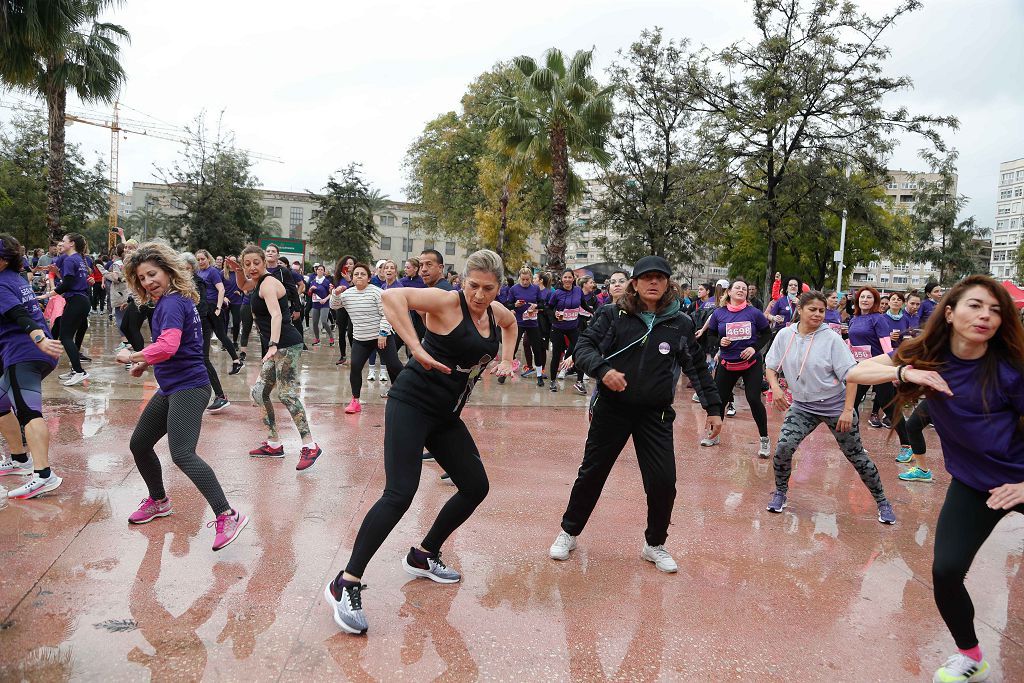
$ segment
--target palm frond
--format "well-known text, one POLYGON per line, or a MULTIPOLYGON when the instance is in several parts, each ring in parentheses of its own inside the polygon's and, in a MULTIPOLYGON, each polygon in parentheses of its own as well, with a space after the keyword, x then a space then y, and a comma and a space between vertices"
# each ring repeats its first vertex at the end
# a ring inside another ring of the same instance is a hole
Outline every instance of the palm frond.
POLYGON ((585 51, 581 51, 577 51, 570 63, 568 73, 569 80, 580 82, 586 79, 593 62, 593 50, 585 51))
POLYGON ((526 56, 518 56, 513 58, 513 64, 524 76, 529 77, 538 69, 535 61, 532 57, 526 56))
POLYGON ((554 72, 549 67, 535 70, 528 78, 528 83, 530 87, 537 91, 546 93, 551 92, 555 85, 556 78, 554 72))
POLYGON ((566 68, 564 55, 558 48, 550 48, 545 52, 544 57, 546 67, 553 72, 560 78, 565 78, 566 74, 566 68))

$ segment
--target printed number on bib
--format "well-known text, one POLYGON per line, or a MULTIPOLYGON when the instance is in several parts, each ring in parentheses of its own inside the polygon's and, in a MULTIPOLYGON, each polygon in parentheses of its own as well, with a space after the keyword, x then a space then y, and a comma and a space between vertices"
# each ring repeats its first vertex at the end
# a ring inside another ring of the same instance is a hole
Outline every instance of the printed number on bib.
POLYGON ((580 308, 573 308, 571 309, 564 309, 562 312, 562 320, 567 321, 572 321, 577 319, 580 312, 580 308))
POLYGON ((749 321, 743 321, 739 322, 730 322, 726 323, 726 338, 732 341, 738 341, 751 339, 752 335, 752 323, 749 321))
POLYGON ((522 318, 524 321, 529 320, 538 320, 538 309, 533 309, 532 311, 527 308, 522 312, 522 318))
POLYGON ((851 345, 851 351, 855 360, 860 361, 872 358, 872 354, 870 346, 851 345))

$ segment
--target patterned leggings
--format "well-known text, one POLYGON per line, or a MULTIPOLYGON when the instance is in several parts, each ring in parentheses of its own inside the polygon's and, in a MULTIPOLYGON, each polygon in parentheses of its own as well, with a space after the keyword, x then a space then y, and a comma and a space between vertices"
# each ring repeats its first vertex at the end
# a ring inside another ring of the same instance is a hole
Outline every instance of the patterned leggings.
POLYGON ((864 449, 859 435, 859 415, 855 410, 850 432, 837 432, 836 427, 839 416, 831 417, 822 416, 803 411, 791 406, 786 413, 781 429, 773 461, 777 490, 783 493, 788 492, 788 484, 792 471, 792 459, 798 446, 820 423, 826 423, 844 454, 858 472, 862 480, 878 503, 884 502, 886 498, 877 468, 864 449))
POLYGON ((262 408, 263 422, 268 430, 270 441, 279 441, 274 410, 270 397, 272 391, 276 385, 279 400, 289 412, 298 430, 303 443, 308 443, 312 440, 305 409, 299 396, 297 369, 302 348, 302 343, 278 350, 273 359, 263 363, 258 381, 251 390, 252 401, 262 408))

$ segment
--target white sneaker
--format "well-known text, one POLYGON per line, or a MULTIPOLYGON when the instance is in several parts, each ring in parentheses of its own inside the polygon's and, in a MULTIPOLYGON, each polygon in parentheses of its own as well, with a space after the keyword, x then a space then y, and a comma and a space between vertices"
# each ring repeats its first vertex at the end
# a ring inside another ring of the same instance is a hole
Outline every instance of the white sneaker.
POLYGON ((704 447, 709 447, 719 445, 720 441, 720 435, 713 438, 707 436, 701 440, 700 445, 704 447))
POLYGON ((725 413, 726 417, 735 417, 736 413, 736 410, 733 403, 728 403, 725 413))
POLYGON ((559 560, 567 560, 572 550, 576 549, 577 545, 577 537, 569 534, 562 529, 549 550, 549 555, 552 559, 559 560))
POLYGON ((770 448, 771 446, 769 437, 760 437, 760 444, 758 452, 758 456, 762 458, 770 458, 770 448))
POLYGON ((371 367, 369 371, 367 376, 367 380, 368 382, 372 382, 376 380, 376 376, 375 369, 371 367))
POLYGON ((58 375, 58 379, 63 380, 61 381, 66 380, 73 376, 75 373, 74 369, 64 373, 62 373, 58 375))
POLYGON ((560 380, 564 380, 566 375, 566 371, 559 371, 557 374, 557 379, 560 380))
POLYGON ((30 456, 28 461, 24 463, 19 463, 9 458, 0 463, 0 476, 13 475, 32 475, 34 472, 32 459, 30 456))
POLYGON ((58 488, 63 480, 51 471, 51 475, 47 479, 43 479, 37 476, 22 486, 8 492, 8 498, 19 499, 29 499, 58 488))
POLYGON ((676 562, 666 550, 664 545, 651 546, 645 542, 642 552, 642 558, 655 564, 658 570, 669 573, 673 573, 678 571, 678 566, 676 562))
POLYGON ((693 403, 700 403, 700 399, 697 393, 693 393, 691 400, 693 403))
POLYGON ((991 672, 989 664, 985 661, 977 662, 961 653, 957 653, 949 658, 941 668, 936 671, 932 680, 937 683, 964 682, 977 682, 987 680, 991 672))
POLYGON ((386 369, 382 368, 378 368, 378 381, 384 383, 388 383, 389 379, 386 369))
POLYGON ((72 371, 71 375, 62 382, 63 386, 73 386, 79 384, 85 380, 89 378, 89 374, 86 372, 77 373, 72 371))

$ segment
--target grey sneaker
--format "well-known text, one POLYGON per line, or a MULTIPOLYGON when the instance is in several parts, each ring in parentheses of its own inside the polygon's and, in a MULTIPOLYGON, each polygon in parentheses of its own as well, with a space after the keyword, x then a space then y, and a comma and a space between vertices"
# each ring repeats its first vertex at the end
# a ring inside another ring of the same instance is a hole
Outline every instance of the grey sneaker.
POLYGON ((770 512, 777 513, 781 513, 786 506, 786 502, 787 498, 785 494, 777 490, 773 495, 766 509, 770 512))
POLYGON ((769 437, 760 437, 760 443, 758 453, 758 457, 766 459, 770 457, 770 450, 771 446, 769 437))
POLYGON ((577 537, 569 534, 562 529, 549 550, 549 555, 552 559, 559 560, 566 560, 570 557, 570 552, 577 548, 577 537))
POLYGON ((718 436, 711 438, 707 436, 700 441, 700 446, 709 447, 719 445, 720 441, 720 437, 718 436))
POLYGON ((726 408, 725 413, 726 417, 736 417, 736 410, 733 403, 729 403, 726 408))
POLYGON ((367 588, 362 584, 340 588, 332 581, 326 587, 324 593, 325 599, 332 608, 334 621, 343 631, 353 634, 363 634, 368 630, 368 624, 361 603, 361 591, 367 588))
POLYGON ((414 576, 427 578, 433 581, 446 584, 459 582, 462 576, 456 571, 447 567, 441 559, 440 551, 433 556, 428 555, 424 562, 420 563, 413 548, 411 548, 408 554, 403 558, 402 565, 406 572, 414 576))
POLYGON ((878 504, 878 521, 884 524, 896 524, 896 517, 891 504, 887 501, 878 504))
POLYGON ((658 570, 668 573, 674 573, 678 571, 677 563, 667 551, 664 545, 652 546, 646 543, 643 548, 641 557, 645 560, 654 563, 658 570))
POLYGON ((218 397, 208 406, 207 410, 208 412, 215 413, 219 412, 230 405, 230 403, 226 398, 222 397, 218 397))

